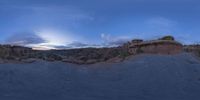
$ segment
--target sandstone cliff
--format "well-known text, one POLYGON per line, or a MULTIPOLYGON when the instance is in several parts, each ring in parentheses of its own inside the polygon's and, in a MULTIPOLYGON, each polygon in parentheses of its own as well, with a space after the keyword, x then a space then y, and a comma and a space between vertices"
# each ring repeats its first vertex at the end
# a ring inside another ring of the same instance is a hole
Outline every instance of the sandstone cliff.
POLYGON ((167 36, 163 37, 157 40, 145 41, 139 39, 133 40, 124 45, 128 48, 128 52, 133 55, 135 55, 139 53, 157 54, 177 54, 182 52, 183 48, 182 44, 176 41, 175 41, 174 37, 170 36, 167 36))

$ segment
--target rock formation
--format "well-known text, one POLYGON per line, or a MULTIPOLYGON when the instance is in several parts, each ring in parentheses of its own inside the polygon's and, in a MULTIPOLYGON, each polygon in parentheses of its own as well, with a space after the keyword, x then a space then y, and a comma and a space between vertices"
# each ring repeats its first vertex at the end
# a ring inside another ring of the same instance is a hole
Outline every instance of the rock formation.
POLYGON ((174 38, 169 36, 165 36, 167 37, 164 37, 158 40, 146 41, 144 41, 144 42, 140 40, 141 41, 134 41, 134 40, 130 43, 129 44, 128 49, 129 47, 129 52, 134 55, 139 53, 143 53, 158 54, 176 54, 182 52, 182 48, 183 48, 182 44, 174 40, 174 38))
POLYGON ((14 60, 15 59, 22 58, 26 57, 24 58, 28 57, 29 54, 33 53, 33 50, 30 48, 18 46, 4 45, 0 45, 0 58, 5 59, 13 59, 14 60))
POLYGON ((182 52, 182 44, 179 43, 175 41, 173 37, 167 36, 157 40, 148 41, 144 41, 140 39, 135 39, 130 42, 126 43, 123 45, 118 47, 106 48, 83 48, 79 49, 61 50, 46 50, 48 51, 33 50, 30 48, 22 47, 18 46, 4 45, 0 45, 0 56, 1 62, 4 61, 8 61, 12 60, 24 62, 33 62, 38 59, 42 60, 51 61, 60 61, 72 63, 81 64, 91 64, 99 62, 109 61, 113 61, 113 60, 117 61, 121 61, 125 59, 127 57, 131 55, 134 55, 142 53, 159 54, 176 54, 182 52))
POLYGON ((184 46, 184 50, 185 52, 189 52, 194 54, 198 56, 199 58, 200 56, 200 45, 198 44, 194 45, 186 45, 184 46))

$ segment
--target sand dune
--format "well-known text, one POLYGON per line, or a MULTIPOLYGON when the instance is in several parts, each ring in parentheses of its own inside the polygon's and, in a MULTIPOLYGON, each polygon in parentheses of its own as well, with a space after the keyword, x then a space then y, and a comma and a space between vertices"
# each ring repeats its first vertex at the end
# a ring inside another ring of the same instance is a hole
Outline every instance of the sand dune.
POLYGON ((0 100, 200 100, 200 62, 191 55, 184 53, 183 54, 167 56, 161 55, 140 55, 131 58, 123 62, 115 63, 102 63, 90 65, 79 65, 71 64, 60 62, 52 62, 38 61, 33 63, 25 64, 0 64, 0 100))

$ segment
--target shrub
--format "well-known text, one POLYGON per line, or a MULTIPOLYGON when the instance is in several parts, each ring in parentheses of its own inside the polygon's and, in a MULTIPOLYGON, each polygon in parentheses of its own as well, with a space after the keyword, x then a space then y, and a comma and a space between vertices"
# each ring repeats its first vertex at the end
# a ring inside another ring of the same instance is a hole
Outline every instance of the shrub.
POLYGON ((170 40, 174 41, 175 40, 173 36, 165 36, 160 39, 161 40, 170 40))
POLYGON ((125 51, 121 51, 120 54, 121 59, 122 58, 125 58, 129 56, 130 55, 129 52, 125 51))
POLYGON ((140 43, 144 41, 141 39, 135 39, 130 42, 135 43, 140 43))
POLYGON ((137 54, 144 53, 144 52, 141 48, 137 48, 136 51, 137 54))

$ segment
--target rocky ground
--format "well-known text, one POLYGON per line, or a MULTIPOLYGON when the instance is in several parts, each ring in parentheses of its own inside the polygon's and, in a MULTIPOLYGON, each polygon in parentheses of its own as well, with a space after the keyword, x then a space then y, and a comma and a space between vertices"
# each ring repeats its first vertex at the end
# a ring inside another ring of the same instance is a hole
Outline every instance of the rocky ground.
POLYGON ((59 62, 54 62, 38 61, 31 63, 20 64, 14 63, 10 63, 0 64, 0 100, 200 100, 200 61, 187 52, 182 54, 174 55, 140 55, 133 57, 131 57, 127 60, 123 62, 113 63, 101 63, 89 65, 79 65, 67 63, 59 62))

